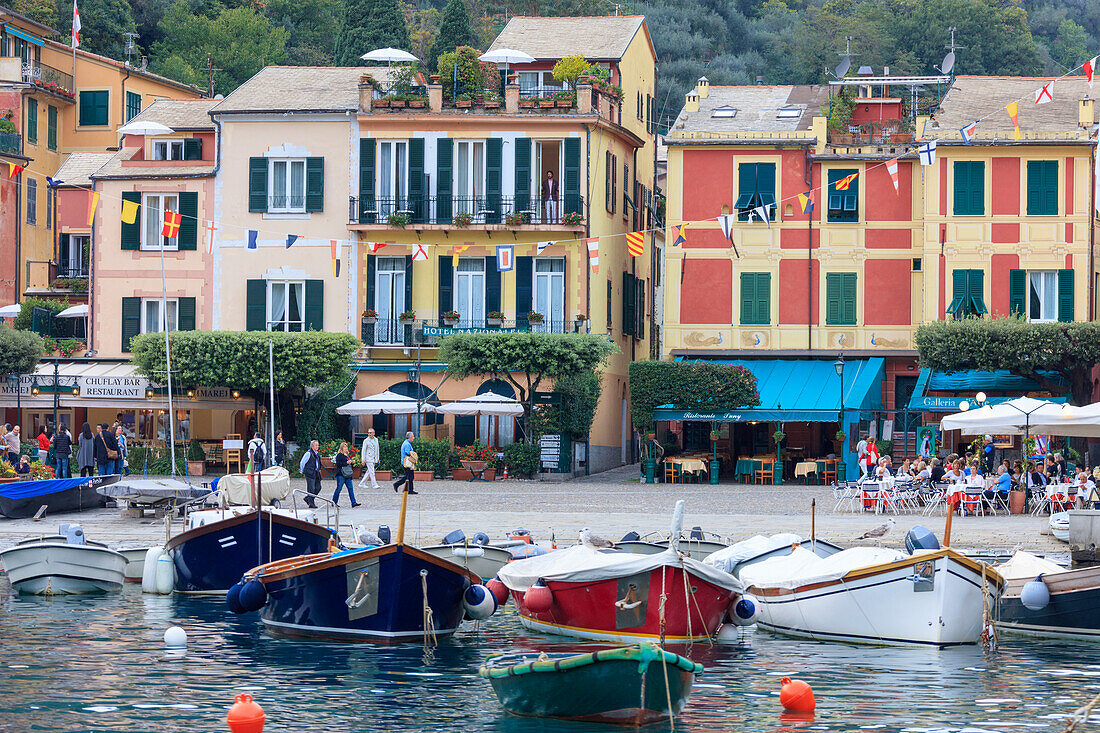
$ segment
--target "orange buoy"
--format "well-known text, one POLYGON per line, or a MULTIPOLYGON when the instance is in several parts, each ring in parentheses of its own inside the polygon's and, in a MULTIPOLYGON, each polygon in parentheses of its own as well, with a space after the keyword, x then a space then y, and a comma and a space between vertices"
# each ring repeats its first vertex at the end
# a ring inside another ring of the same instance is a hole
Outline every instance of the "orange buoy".
POLYGON ((537 583, 528 588, 524 595, 524 604, 530 612, 541 613, 548 611, 552 605, 553 599, 551 590, 541 583, 537 583))
POLYGON ((484 583, 496 598, 498 606, 504 606, 508 600, 509 592, 507 587, 503 582, 496 578, 495 578, 484 583))
POLYGON ((227 720, 231 733, 262 733, 265 720, 265 714, 261 706, 254 702, 252 696, 248 694, 239 694, 235 702, 228 711, 227 720))
POLYGON ((786 677, 781 680, 780 702, 784 709, 791 712, 811 712, 815 710, 816 703, 812 689, 808 684, 800 680, 792 680, 786 677))

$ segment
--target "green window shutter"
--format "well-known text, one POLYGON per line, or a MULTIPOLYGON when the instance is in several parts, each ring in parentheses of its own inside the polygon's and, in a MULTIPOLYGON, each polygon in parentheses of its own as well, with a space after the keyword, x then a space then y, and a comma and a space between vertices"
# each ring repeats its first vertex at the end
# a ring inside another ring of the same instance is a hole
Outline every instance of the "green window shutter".
POLYGON ((47 140, 48 148, 52 150, 56 150, 58 145, 57 140, 57 118, 58 111, 56 107, 49 105, 47 107, 48 128, 47 133, 47 140))
POLYGON ((773 163, 759 163, 757 166, 757 189, 760 199, 761 205, 770 206, 769 211, 769 218, 774 221, 776 206, 775 192, 776 182, 776 165, 773 163))
POLYGON ((1058 321, 1063 322, 1072 322, 1074 319, 1074 270, 1070 269, 1060 269, 1058 272, 1058 321))
POLYGON ((131 91, 126 91, 126 114, 125 118, 127 123, 141 112, 141 95, 131 91))
POLYGON ((178 250, 197 250, 197 244, 198 218, 197 209, 198 193, 193 191, 184 191, 179 194, 179 211, 181 218, 178 240, 178 250))
POLYGON ((564 180, 562 184, 562 191, 565 198, 564 203, 564 213, 582 213, 582 204, 580 196, 580 139, 575 137, 565 138, 564 147, 564 180))
POLYGON ((968 282, 967 289, 970 309, 972 314, 977 315, 985 315, 988 311, 984 302, 984 270, 973 269, 975 270, 969 270, 967 278, 968 282))
POLYGON ((141 327, 141 297, 123 297, 121 312, 121 351, 130 353, 132 338, 140 333, 141 327))
POLYGON ((306 161, 306 212, 322 212, 324 208, 324 157, 309 157, 306 161))
MULTIPOLYGON (((532 310, 533 300, 533 256, 518 256, 516 260, 515 278, 516 288, 516 310, 518 323, 526 323, 527 314, 532 310)), ((546 318, 551 314, 544 314, 546 318)))
POLYGON ((839 273, 827 273, 826 278, 826 324, 831 325, 840 323, 841 318, 840 309, 840 292, 841 286, 839 273))
POLYGON ((1057 161, 1047 161, 1045 166, 1046 170, 1046 186, 1044 191, 1042 200, 1043 212, 1049 215, 1058 215, 1058 165, 1057 161))
POLYGON ((758 169, 756 163, 739 163, 738 168, 738 196, 734 207, 738 212, 740 221, 746 221, 752 206, 752 202, 757 193, 757 179, 758 169))
POLYGON ((27 102, 27 124, 26 135, 28 142, 37 143, 38 137, 38 109, 37 100, 28 97, 27 102))
POLYGON ((489 256, 485 258, 485 311, 501 311, 501 272, 497 269, 495 256, 489 256))
POLYGON ((857 298, 856 291, 857 277, 855 273, 828 273, 826 277, 826 325, 852 325, 856 324, 857 298))
POLYGON ((532 172, 532 140, 528 138, 518 138, 515 142, 515 177, 514 188, 515 196, 514 213, 530 210, 531 206, 532 172))
POLYGON ((611 194, 612 156, 610 150, 605 151, 605 209, 610 212, 611 210, 611 194))
POLYGON ((250 157, 249 162, 249 184, 248 203, 250 212, 265 213, 267 209, 268 197, 268 163, 266 157, 250 157))
POLYGON ((141 196, 141 192, 122 192, 122 200, 137 203, 139 207, 138 213, 133 224, 128 224, 122 221, 121 225, 120 248, 123 250, 136 250, 140 249, 140 228, 141 217, 140 212, 141 196))
POLYGON ((1026 315, 1026 271, 1021 269, 1014 269, 1010 271, 1009 287, 1010 305, 1009 311, 1011 315, 1017 315, 1021 316, 1026 315))
POLYGON ((634 283, 635 277, 630 273, 624 271, 623 276, 622 305, 623 323, 623 331, 624 335, 633 335, 635 330, 636 321, 634 296, 635 290, 634 283))
POLYGON ((192 297, 182 297, 178 299, 177 324, 178 331, 191 331, 195 330, 196 322, 196 298, 192 297))
POLYGON ((184 140, 184 160, 191 161, 200 161, 202 158, 202 138, 188 138, 184 140))
MULTIPOLYGON (((366 254, 365 303, 364 310, 368 309, 377 310, 377 305, 375 301, 376 295, 376 255, 366 254)), ((361 323, 361 339, 365 345, 372 346, 375 341, 375 331, 376 325, 361 323)))
POLYGON ((248 279, 246 283, 246 331, 262 331, 267 330, 267 288, 266 281, 262 279, 248 279))
POLYGON ((94 91, 79 91, 79 126, 104 126, 109 124, 109 92, 105 90, 98 90, 94 91))
POLYGON ((408 208, 414 211, 412 221, 420 223, 427 221, 428 209, 424 187, 424 167, 425 147, 424 138, 410 138, 408 142, 408 208))
POLYGON ((450 223, 452 216, 452 189, 453 145, 453 140, 449 138, 440 138, 437 142, 437 149, 436 153, 437 163, 436 192, 437 199, 436 204, 436 223, 450 223))
POLYGON ((955 314, 956 317, 961 317, 965 315, 967 310, 964 305, 968 297, 968 278, 966 270, 956 269, 952 271, 952 299, 947 308, 947 313, 955 314))
POLYGON ((442 326, 442 314, 452 309, 453 305, 454 258, 450 256, 438 256, 438 263, 439 273, 438 284, 438 308, 440 324, 442 326))
POLYGON ((363 223, 373 223, 375 219, 375 182, 376 140, 371 138, 360 139, 358 222, 363 223))
MULTIPOLYGON (((741 310, 740 321, 742 325, 757 324, 756 311, 756 280, 755 273, 741 273, 740 284, 741 282, 741 310)), ((742 164, 742 168, 746 164, 742 164)))
POLYGON ((323 316, 323 280, 306 280, 305 285, 305 291, 304 326, 305 330, 324 331, 323 316))
POLYGON ((618 183, 617 170, 618 164, 617 159, 617 155, 611 155, 611 162, 610 172, 611 178, 611 188, 610 213, 615 214, 618 192, 618 183))
POLYGON ((755 309, 758 324, 763 325, 770 324, 770 273, 758 273, 756 279, 756 305, 755 309))
POLYGON ((1027 165, 1027 215, 1058 215, 1058 161, 1029 161, 1027 165))
POLYGON ((984 215, 984 161, 954 161, 954 202, 953 211, 955 215, 984 215))
POLYGON ((857 322, 857 277, 855 273, 844 273, 842 276, 842 287, 840 307, 842 323, 846 325, 855 325, 857 322))
POLYGON ((488 138, 486 142, 485 150, 486 162, 485 186, 486 194, 486 209, 490 212, 486 216, 486 223, 499 223, 501 219, 502 193, 502 140, 498 138, 488 138))

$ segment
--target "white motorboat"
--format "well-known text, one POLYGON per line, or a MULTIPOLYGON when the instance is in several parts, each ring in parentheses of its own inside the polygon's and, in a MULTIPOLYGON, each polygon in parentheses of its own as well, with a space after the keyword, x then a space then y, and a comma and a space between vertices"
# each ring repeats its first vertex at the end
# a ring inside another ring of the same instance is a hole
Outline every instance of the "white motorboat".
POLYGON ((14 547, 0 552, 0 559, 15 590, 20 593, 42 595, 86 594, 119 591, 123 585, 127 563, 126 556, 101 544, 88 541, 79 525, 63 524, 57 535, 24 540, 14 547))
POLYGON ((1049 527, 1054 538, 1062 542, 1068 543, 1070 529, 1069 512, 1057 512, 1050 515, 1049 527))
POLYGON ((115 550, 126 557, 127 563, 125 571, 125 581, 133 583, 141 583, 146 556, 150 547, 116 547, 115 550))
POLYGON ((495 578, 500 569, 513 560, 514 554, 507 548, 490 545, 471 544, 473 545, 439 545, 420 548, 423 552, 458 565, 476 574, 484 580, 489 580, 495 578))
POLYGON ((775 632, 804 638, 872 644, 939 647, 977 643, 985 624, 991 621, 1004 580, 995 570, 948 548, 918 551, 910 556, 891 549, 863 547, 844 550, 824 558, 799 546, 786 556, 774 557, 742 568, 739 577, 760 607, 759 626, 775 632))

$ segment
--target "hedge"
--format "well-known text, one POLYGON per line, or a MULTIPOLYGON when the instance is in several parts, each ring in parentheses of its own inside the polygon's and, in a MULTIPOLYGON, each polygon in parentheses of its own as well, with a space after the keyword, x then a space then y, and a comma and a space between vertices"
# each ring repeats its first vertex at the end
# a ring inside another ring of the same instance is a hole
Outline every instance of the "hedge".
POLYGON ((635 361, 629 365, 632 423, 637 429, 644 430, 654 425, 654 408, 667 405, 682 410, 711 411, 725 411, 757 406, 760 402, 755 375, 743 366, 701 361, 685 362, 659 361, 635 361))

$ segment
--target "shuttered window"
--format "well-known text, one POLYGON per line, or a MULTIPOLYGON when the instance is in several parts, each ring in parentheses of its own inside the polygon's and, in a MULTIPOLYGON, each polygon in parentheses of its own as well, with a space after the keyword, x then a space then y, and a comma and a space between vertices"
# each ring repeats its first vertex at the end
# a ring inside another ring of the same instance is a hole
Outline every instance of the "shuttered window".
POLYGON ((1053 216, 1058 214, 1058 161, 1027 161, 1027 216, 1053 216))
POLYGON ((33 98, 27 98, 27 125, 26 136, 29 143, 37 143, 38 139, 38 102, 33 98))
POLYGON ((140 113, 141 109, 141 95, 132 91, 126 91, 126 112, 125 119, 127 123, 140 113))
POLYGON ((954 202, 953 211, 955 215, 979 216, 984 215, 985 189, 985 161, 954 161, 954 202))
POLYGON ((856 312, 857 308, 856 297, 857 273, 827 273, 826 278, 826 325, 856 325, 856 312))
POLYGON ((946 311, 958 318, 983 315, 988 312, 984 300, 984 271, 977 269, 957 269, 952 271, 952 299, 946 311))
POLYGON ((858 173, 858 169, 830 169, 828 175, 827 218, 829 222, 857 222, 859 217, 859 177, 850 181, 846 189, 837 189, 837 183, 850 176, 858 173))
POLYGON ((740 163, 738 167, 738 194, 735 206, 740 221, 762 221, 758 213, 753 215, 753 210, 763 206, 767 212, 769 220, 774 221, 776 205, 775 196, 775 181, 776 167, 774 163, 740 163))
POLYGON ((323 330, 323 280, 275 280, 251 279, 246 281, 246 330, 266 330, 299 332, 305 330, 323 330))
POLYGON ((48 120, 47 141, 49 150, 57 150, 58 144, 57 132, 58 128, 57 122, 58 120, 58 111, 56 107, 48 104, 47 111, 48 120))
POLYGON ((1074 320, 1074 272, 1071 268, 1054 271, 1027 271, 1020 269, 1010 270, 1010 314, 1024 317, 1031 322, 1070 322, 1074 320))
POLYGON ((768 325, 770 321, 770 273, 741 273, 741 308, 740 321, 742 325, 768 325))
POLYGON ((83 126, 107 126, 109 122, 109 91, 105 90, 79 91, 79 106, 78 125, 83 126))
POLYGON ((582 213, 582 209, 580 193, 580 139, 575 137, 565 139, 564 148, 565 176, 562 186, 564 197, 564 213, 582 213))

